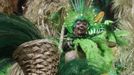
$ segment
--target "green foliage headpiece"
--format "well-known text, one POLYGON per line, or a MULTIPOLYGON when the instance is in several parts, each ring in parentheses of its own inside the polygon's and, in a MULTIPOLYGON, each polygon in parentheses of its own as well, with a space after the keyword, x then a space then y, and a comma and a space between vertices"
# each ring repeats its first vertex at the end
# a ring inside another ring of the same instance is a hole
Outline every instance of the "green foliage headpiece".
POLYGON ((69 9, 69 10, 66 17, 65 16, 65 20, 64 24, 65 26, 69 32, 70 33, 74 32, 73 31, 72 29, 75 24, 75 21, 78 20, 87 20, 88 23, 89 21, 91 25, 93 21, 94 22, 95 13, 94 10, 90 9, 92 8, 88 6, 90 5, 86 4, 89 3, 90 0, 88 2, 85 0, 70 0, 71 9, 69 9))

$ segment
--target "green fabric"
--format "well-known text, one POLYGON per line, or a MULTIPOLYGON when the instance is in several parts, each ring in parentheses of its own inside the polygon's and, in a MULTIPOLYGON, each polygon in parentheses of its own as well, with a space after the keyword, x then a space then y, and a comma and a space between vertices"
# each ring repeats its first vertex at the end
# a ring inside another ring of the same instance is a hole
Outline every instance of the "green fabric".
POLYGON ((106 73, 104 72, 109 72, 112 66, 113 60, 112 50, 109 48, 108 47, 106 42, 105 41, 107 40, 102 37, 104 34, 99 35, 101 36, 96 36, 90 39, 78 39, 74 40, 74 44, 77 45, 79 44, 84 52, 86 56, 87 61, 88 59, 88 64, 91 65, 92 65, 98 68, 103 72, 106 73), (98 47, 99 45, 99 49, 98 47))
MULTIPOLYGON (((111 32, 104 31, 101 33, 97 35, 90 37, 90 36, 86 38, 78 38, 74 39, 73 45, 74 43, 76 49, 79 44, 86 56, 87 61, 88 59, 88 63, 89 65, 93 65, 94 66, 100 70, 101 70, 102 73, 111 73, 108 75, 116 75, 116 71, 114 70, 116 70, 113 66, 114 57, 113 56, 112 49, 108 47, 107 41, 111 41, 118 44, 119 46, 120 44, 125 45, 122 42, 124 41, 122 37, 120 36, 127 36, 124 34, 128 32, 123 31, 125 32, 121 33, 121 30, 116 30, 116 31, 109 33, 111 32)), ((126 45, 126 42, 125 43, 126 45)))
MULTIPOLYGON (((73 60, 69 62, 66 62, 65 64, 64 60, 60 59, 63 61, 60 62, 59 71, 58 69, 58 74, 56 75, 100 75, 101 73, 98 69, 94 68, 96 67, 92 65, 88 65, 87 61, 84 59, 73 60)), ((61 58, 63 58, 62 56, 61 58)))
MULTIPOLYGON (((80 37, 75 37, 73 43, 75 49, 77 50, 77 46, 81 45, 80 46, 85 54, 88 65, 91 65, 98 69, 103 73, 108 73, 110 75, 116 75, 116 70, 113 66, 114 57, 112 51, 112 49, 108 46, 108 42, 112 42, 120 46, 128 44, 127 43, 123 37, 127 35, 124 34, 128 34, 127 32, 119 29, 113 26, 113 21, 109 20, 105 20, 101 22, 95 22, 95 18, 97 14, 95 10, 92 6, 89 8, 83 5, 80 5, 80 7, 75 7, 78 6, 79 6, 80 3, 83 3, 87 0, 71 0, 72 6, 74 8, 68 10, 67 16, 65 16, 65 20, 64 24, 68 31, 68 37, 73 37, 73 27, 75 26, 75 22, 78 20, 84 20, 88 21, 89 26, 88 27, 88 34, 86 36, 80 37), (82 8, 84 9, 81 9, 82 8)), ((110 2, 109 0, 107 1, 109 2, 105 1, 106 3, 106 4, 110 2)))

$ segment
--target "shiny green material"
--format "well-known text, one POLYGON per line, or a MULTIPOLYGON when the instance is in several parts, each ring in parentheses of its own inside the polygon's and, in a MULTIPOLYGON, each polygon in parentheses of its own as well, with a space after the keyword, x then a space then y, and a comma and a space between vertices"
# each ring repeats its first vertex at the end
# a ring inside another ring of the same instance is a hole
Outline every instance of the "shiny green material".
MULTIPOLYGON (((75 50, 77 50, 77 47, 80 46, 86 57, 86 58, 88 65, 91 65, 95 67, 94 69, 98 69, 102 74, 104 73, 108 73, 110 75, 116 75, 116 70, 113 65, 114 58, 112 50, 108 45, 108 42, 112 42, 118 45, 122 45, 127 44, 127 42, 123 40, 123 37, 127 35, 123 35, 127 33, 128 34, 126 31, 123 31, 112 25, 113 23, 113 21, 109 20, 105 20, 101 22, 95 22, 95 17, 97 14, 93 8, 92 7, 88 8, 86 7, 84 2, 87 0, 70 0, 71 4, 73 8, 69 10, 66 17, 65 16, 65 20, 64 24, 68 31, 68 34, 74 36, 73 33, 73 27, 75 26, 75 22, 78 20, 84 20, 88 21, 88 32, 86 36, 82 37, 75 37, 73 43, 75 50)), ((62 69, 67 69, 68 67, 64 68, 62 69)), ((68 37, 70 37, 69 35, 68 37)))

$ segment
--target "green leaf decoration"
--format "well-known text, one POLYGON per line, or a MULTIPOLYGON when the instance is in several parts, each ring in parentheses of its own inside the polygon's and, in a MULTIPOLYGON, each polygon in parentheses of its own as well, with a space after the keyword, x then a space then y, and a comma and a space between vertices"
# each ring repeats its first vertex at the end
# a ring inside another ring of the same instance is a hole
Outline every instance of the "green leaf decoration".
POLYGON ((128 36, 129 34, 129 32, 124 30, 115 30, 114 32, 117 37, 119 37, 128 36))
POLYGON ((104 23, 106 25, 110 25, 114 22, 110 20, 109 20, 105 20, 104 23))
MULTIPOLYGON (((101 38, 97 43, 93 41, 89 39, 78 39, 74 41, 74 44, 77 45, 79 44, 84 52, 86 56, 87 61, 88 59, 88 64, 91 65, 92 65, 98 68, 103 72, 109 72, 110 69, 112 65, 112 53, 111 48, 110 50, 104 42, 104 44, 100 44, 103 42, 101 40, 100 42, 101 38), (98 43, 100 47, 104 50, 105 50, 104 53, 103 52, 101 49, 99 49, 97 44, 98 43), (101 54, 103 53, 104 55, 101 54)), ((95 40, 96 41, 99 39, 95 40)))
POLYGON ((108 34, 108 41, 116 43, 116 39, 114 35, 115 34, 109 33, 108 34))
POLYGON ((115 30, 114 33, 117 44, 121 46, 128 45, 128 40, 125 40, 125 37, 129 35, 129 32, 128 32, 124 30, 115 30))

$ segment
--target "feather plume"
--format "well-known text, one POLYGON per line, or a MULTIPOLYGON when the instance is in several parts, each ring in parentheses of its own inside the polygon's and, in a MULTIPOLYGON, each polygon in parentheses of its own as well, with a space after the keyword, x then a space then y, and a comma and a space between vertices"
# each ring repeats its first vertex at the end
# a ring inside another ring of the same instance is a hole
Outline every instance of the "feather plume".
POLYGON ((13 54, 12 53, 16 48, 16 47, 25 42, 37 39, 39 39, 44 38, 41 35, 39 31, 30 21, 23 17, 18 17, 14 15, 8 16, 10 15, 5 15, 0 13, 0 57, 7 56, 5 57, 9 57, 13 54))
POLYGON ((91 1, 92 0, 70 0, 70 3, 74 10, 78 13, 82 14, 86 8, 88 8, 91 4, 90 5, 91 1))

